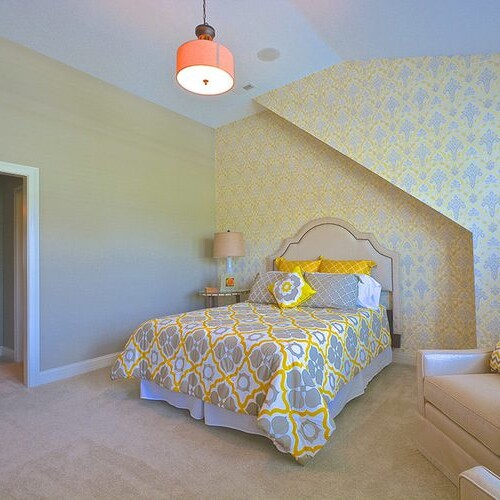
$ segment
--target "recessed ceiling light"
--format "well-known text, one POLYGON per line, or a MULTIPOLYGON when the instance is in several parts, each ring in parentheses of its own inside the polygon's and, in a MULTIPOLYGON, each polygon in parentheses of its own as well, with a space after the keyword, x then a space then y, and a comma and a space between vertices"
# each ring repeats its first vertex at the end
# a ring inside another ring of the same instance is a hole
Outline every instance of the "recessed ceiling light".
POLYGON ((265 48, 260 50, 257 54, 258 59, 262 61, 269 62, 273 61, 279 58, 280 56, 280 52, 278 49, 272 48, 265 48))

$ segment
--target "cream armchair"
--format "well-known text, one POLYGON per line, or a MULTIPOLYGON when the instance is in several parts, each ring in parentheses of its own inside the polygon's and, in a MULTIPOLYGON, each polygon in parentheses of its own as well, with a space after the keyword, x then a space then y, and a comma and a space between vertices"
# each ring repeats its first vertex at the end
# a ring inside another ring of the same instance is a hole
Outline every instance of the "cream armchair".
POLYGON ((491 350, 472 349, 474 350, 422 350, 417 352, 417 385, 419 420, 418 444, 419 450, 457 486, 459 476, 463 471, 478 465, 483 465, 495 473, 500 475, 500 374, 491 373, 489 367, 491 350))

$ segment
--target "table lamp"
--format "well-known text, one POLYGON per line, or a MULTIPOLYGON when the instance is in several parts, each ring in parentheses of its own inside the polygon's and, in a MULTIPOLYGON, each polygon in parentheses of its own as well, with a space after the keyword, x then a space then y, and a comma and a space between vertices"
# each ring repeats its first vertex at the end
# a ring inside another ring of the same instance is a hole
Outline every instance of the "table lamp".
POLYGON ((232 232, 228 230, 227 232, 223 232, 215 233, 214 237, 213 254, 214 258, 226 258, 226 272, 221 277, 221 282, 220 291, 232 291, 236 290, 236 279, 233 271, 232 260, 233 257, 240 257, 245 255, 243 233, 239 232, 232 232))

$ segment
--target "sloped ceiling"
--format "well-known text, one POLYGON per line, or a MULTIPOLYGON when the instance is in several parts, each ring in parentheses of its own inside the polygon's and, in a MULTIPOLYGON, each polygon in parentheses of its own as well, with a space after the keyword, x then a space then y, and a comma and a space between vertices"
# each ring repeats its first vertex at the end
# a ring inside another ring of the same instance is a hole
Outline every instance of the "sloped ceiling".
POLYGON ((500 3, 496 0, 356 0, 352 1, 340 0, 290 0, 309 21, 320 35, 343 60, 448 55, 462 55, 487 54, 500 51, 500 3))
POLYGON ((422 55, 490 53, 500 50, 500 9, 498 0, 368 0, 285 0, 249 1, 245 0, 207 0, 208 20, 217 30, 217 40, 229 47, 236 58, 236 87, 231 93, 216 97, 201 97, 182 91, 175 82, 175 52, 180 43, 194 38, 194 27, 202 21, 201 0, 1 0, 0 5, 0 35, 101 79, 127 91, 212 127, 216 127, 259 111, 260 106, 252 101, 254 97, 347 59, 367 59, 377 57, 398 57, 422 55), (281 56, 273 62, 259 60, 257 53, 264 48, 275 48, 281 56), (255 87, 249 91, 242 90, 247 83, 255 87))

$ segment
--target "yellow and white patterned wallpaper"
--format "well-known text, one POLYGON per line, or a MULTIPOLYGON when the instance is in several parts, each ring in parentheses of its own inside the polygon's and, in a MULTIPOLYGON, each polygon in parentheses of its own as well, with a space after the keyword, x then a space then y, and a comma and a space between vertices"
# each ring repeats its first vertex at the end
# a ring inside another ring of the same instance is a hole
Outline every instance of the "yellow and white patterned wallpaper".
MULTIPOLYGON (((473 235, 475 275, 475 293, 478 345, 491 347, 500 337, 500 230, 498 222, 500 207, 500 54, 484 56, 429 57, 342 63, 259 97, 258 102, 307 132, 371 170, 471 231, 473 235)), ((469 298, 465 295, 459 302, 468 302, 469 298)))
POLYGON ((350 159, 269 111, 261 113, 218 129, 216 136, 216 205, 218 230, 235 230, 244 232, 247 253, 246 257, 233 260, 244 285, 250 285, 257 272, 264 270, 266 257, 276 251, 284 239, 294 235, 306 222, 321 217, 338 217, 348 221, 361 231, 373 232, 382 245, 396 249, 400 254, 400 283, 402 314, 403 349, 409 351, 424 347, 433 348, 473 347, 475 343, 475 326, 472 254, 472 244, 469 232, 350 159))

